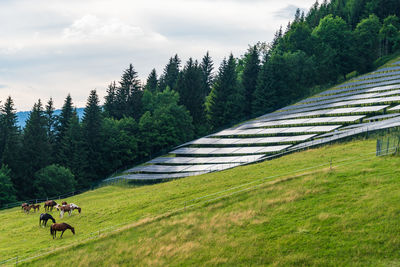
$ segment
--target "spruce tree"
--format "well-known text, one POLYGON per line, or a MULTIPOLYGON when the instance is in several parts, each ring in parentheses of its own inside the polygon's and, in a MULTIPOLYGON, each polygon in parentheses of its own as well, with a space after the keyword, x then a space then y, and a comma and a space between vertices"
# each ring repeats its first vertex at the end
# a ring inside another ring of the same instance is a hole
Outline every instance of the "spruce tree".
POLYGON ((242 90, 238 83, 238 76, 236 70, 236 61, 232 54, 228 57, 228 60, 224 59, 221 64, 215 83, 207 99, 206 104, 207 119, 214 130, 223 125, 231 124, 243 118, 243 108, 244 98, 242 90))
MULTIPOLYGON (((71 97, 69 93, 66 98, 62 107, 60 115, 59 114, 56 127, 55 148, 55 153, 58 154, 58 148, 59 148, 61 144, 61 140, 62 140, 68 128, 73 112, 73 105, 71 97)), ((57 159, 58 163, 60 159, 57 159)))
POLYGON ((203 93, 202 72, 197 62, 190 58, 187 62, 182 71, 179 75, 176 88, 180 96, 179 103, 185 106, 189 111, 193 119, 193 123, 197 126, 204 122, 204 113, 203 102, 204 104, 203 93))
POLYGON ((105 102, 103 107, 104 109, 105 116, 110 117, 114 117, 114 119, 117 115, 116 93, 117 89, 116 87, 116 83, 115 81, 111 83, 110 83, 107 89, 107 94, 105 97, 105 102))
POLYGON ((140 82, 138 75, 134 68, 132 64, 131 63, 127 69, 124 72, 121 78, 120 85, 116 91, 116 98, 115 105, 116 110, 115 118, 119 119, 125 116, 130 116, 136 118, 140 117, 141 113, 141 100, 142 92, 140 82))
POLYGON ((61 162, 60 160, 60 164, 70 169, 74 175, 77 182, 77 187, 82 188, 86 187, 90 185, 85 179, 85 175, 84 171, 87 166, 85 165, 87 161, 84 146, 85 145, 83 137, 82 128, 80 124, 77 114, 75 109, 70 120, 68 129, 67 130, 61 141, 61 146, 59 151, 61 162))
POLYGON ((11 170, 9 175, 14 185, 14 188, 18 189, 18 179, 21 175, 22 171, 20 163, 22 153, 21 152, 21 133, 19 128, 17 125, 17 117, 16 112, 12 98, 8 97, 3 105, 0 110, 0 136, 1 138, 0 165, 4 166, 7 165, 11 170))
POLYGON ((173 57, 171 57, 168 63, 164 69, 164 71, 161 77, 160 78, 159 87, 159 91, 164 91, 167 87, 167 85, 170 89, 174 89, 178 78, 181 61, 178 56, 177 54, 173 57))
POLYGON ((87 184, 96 180, 104 178, 104 171, 102 161, 102 146, 103 140, 102 135, 103 117, 96 90, 92 90, 88 98, 83 117, 82 122, 82 126, 85 152, 87 156, 87 159, 85 163, 85 175, 87 184))
POLYGON ((243 87, 245 94, 244 114, 248 117, 251 116, 252 112, 253 95, 257 85, 257 80, 260 67, 259 52, 256 46, 252 46, 254 47, 250 47, 245 57, 245 64, 243 72, 242 81, 243 87))
POLYGON ((158 85, 158 81, 157 74, 155 69, 152 69, 152 70, 147 79, 147 80, 146 84, 145 89, 151 91, 149 92, 155 93, 157 90, 158 85))
POLYGON ((204 56, 200 65, 200 67, 202 71, 203 91, 202 97, 205 102, 206 95, 207 97, 211 91, 211 89, 213 81, 213 62, 211 57, 210 56, 208 50, 205 56, 204 56))
POLYGON ((22 168, 24 175, 19 179, 17 187, 22 195, 28 197, 33 196, 32 187, 27 185, 32 183, 34 173, 46 166, 51 162, 51 153, 50 146, 47 135, 47 123, 42 104, 40 98, 37 103, 35 103, 27 121, 23 136, 23 160, 21 168, 22 168))

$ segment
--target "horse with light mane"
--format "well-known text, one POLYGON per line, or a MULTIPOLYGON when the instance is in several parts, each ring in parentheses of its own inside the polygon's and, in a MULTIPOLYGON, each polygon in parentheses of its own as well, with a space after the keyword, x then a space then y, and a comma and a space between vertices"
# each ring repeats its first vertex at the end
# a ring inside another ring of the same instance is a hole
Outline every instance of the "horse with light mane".
POLYGON ((81 212, 81 208, 75 204, 73 203, 71 203, 69 204, 72 210, 73 210, 77 209, 80 214, 81 212))
POLYGON ((30 205, 27 203, 22 203, 21 205, 21 209, 24 210, 24 207, 30 205))
POLYGON ((44 226, 48 225, 47 224, 47 222, 49 219, 53 221, 53 223, 56 223, 56 221, 50 214, 46 213, 43 213, 40 215, 39 226, 45 225, 44 226), (43 224, 42 222, 43 220, 43 224))
POLYGON ((44 207, 45 211, 52 211, 54 206, 58 205, 57 204, 54 200, 49 200, 45 202, 44 207))
POLYGON ((67 205, 65 206, 59 206, 60 214, 60 218, 63 218, 64 213, 67 212, 69 213, 69 216, 71 216, 72 210, 71 206, 67 205))
POLYGON ((53 237, 53 239, 56 238, 56 233, 57 231, 61 231, 62 232, 60 238, 62 238, 63 233, 69 228, 74 235, 75 233, 74 227, 73 227, 66 223, 53 223, 50 228, 50 232, 53 237))

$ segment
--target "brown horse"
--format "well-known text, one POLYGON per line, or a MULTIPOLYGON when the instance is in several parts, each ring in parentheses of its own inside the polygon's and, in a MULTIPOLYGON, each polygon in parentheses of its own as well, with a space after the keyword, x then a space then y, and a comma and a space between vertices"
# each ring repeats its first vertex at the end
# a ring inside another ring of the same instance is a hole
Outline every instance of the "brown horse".
POLYGON ((30 210, 32 207, 32 205, 26 205, 28 206, 24 206, 24 212, 28 214, 29 214, 30 210))
POLYGON ((35 213, 37 209, 39 212, 40 208, 40 204, 35 204, 37 205, 33 204, 31 205, 34 210, 35 213))
POLYGON ((24 212, 24 207, 29 205, 27 204, 29 203, 23 203, 21 204, 21 208, 24 212))
POLYGON ((57 231, 61 231, 62 232, 60 238, 62 238, 63 233, 69 228, 74 235, 75 233, 74 227, 73 227, 66 223, 53 223, 50 228, 50 232, 53 237, 53 239, 56 238, 56 233, 57 231))
POLYGON ((65 205, 67 206, 59 206, 60 214, 60 218, 63 218, 64 213, 67 212, 69 213, 69 216, 71 216, 72 209, 70 205, 65 205))
POLYGON ((45 211, 50 211, 48 210, 52 211, 53 207, 57 205, 57 203, 53 200, 49 200, 45 202, 44 207, 45 211))
POLYGON ((64 201, 62 203, 63 207, 65 205, 67 205, 67 203, 68 202, 64 201))

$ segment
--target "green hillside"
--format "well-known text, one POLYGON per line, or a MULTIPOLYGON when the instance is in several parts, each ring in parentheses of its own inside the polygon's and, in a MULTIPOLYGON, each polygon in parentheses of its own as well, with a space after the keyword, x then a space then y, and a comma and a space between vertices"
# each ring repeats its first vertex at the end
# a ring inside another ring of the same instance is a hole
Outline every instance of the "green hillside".
MULTIPOLYGON (((67 231, 62 239, 52 240, 48 229, 38 227, 38 214, 25 215, 17 208, 0 212, 0 259, 6 259, 18 256, 18 260, 44 254, 24 263, 37 266, 162 265, 213 265, 218 264, 233 265, 286 265, 344 265, 399 265, 400 225, 397 218, 400 213, 400 193, 398 177, 400 157, 375 157, 375 140, 368 140, 329 146, 297 153, 255 165, 244 166, 222 172, 187 178, 161 184, 132 188, 110 186, 86 193, 67 200, 82 206, 82 215, 74 214, 61 220, 53 213, 58 222, 65 221, 76 228, 76 236, 67 231), (53 253, 45 254, 55 249, 53 253)), ((8 264, 15 264, 16 259, 12 259, 8 264)))

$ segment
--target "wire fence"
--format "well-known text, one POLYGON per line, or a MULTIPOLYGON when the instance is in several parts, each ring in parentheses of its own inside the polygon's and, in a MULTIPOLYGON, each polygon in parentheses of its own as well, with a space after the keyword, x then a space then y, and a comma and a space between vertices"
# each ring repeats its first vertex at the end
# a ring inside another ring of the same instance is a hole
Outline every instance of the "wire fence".
MULTIPOLYGON (((151 215, 144 215, 134 220, 130 220, 123 223, 117 224, 83 235, 82 238, 68 245, 47 251, 40 251, 37 255, 29 256, 17 255, 17 256, 6 260, 0 261, 0 265, 12 265, 30 261, 43 256, 58 252, 90 240, 104 236, 120 231, 123 226, 126 229, 141 225, 140 221, 145 218, 147 223, 164 218, 168 218, 172 215, 186 211, 191 208, 197 207, 203 205, 233 196, 242 193, 251 191, 266 185, 267 182, 273 179, 281 177, 289 177, 302 174, 306 171, 317 170, 323 167, 337 168, 356 163, 373 159, 375 157, 370 157, 376 152, 371 152, 340 160, 333 161, 315 165, 289 172, 281 174, 264 177, 219 191, 183 201, 181 200, 176 204, 177 208, 169 209, 160 213, 151 215)), ((391 151, 397 149, 396 147, 392 147, 388 149, 391 151)))

